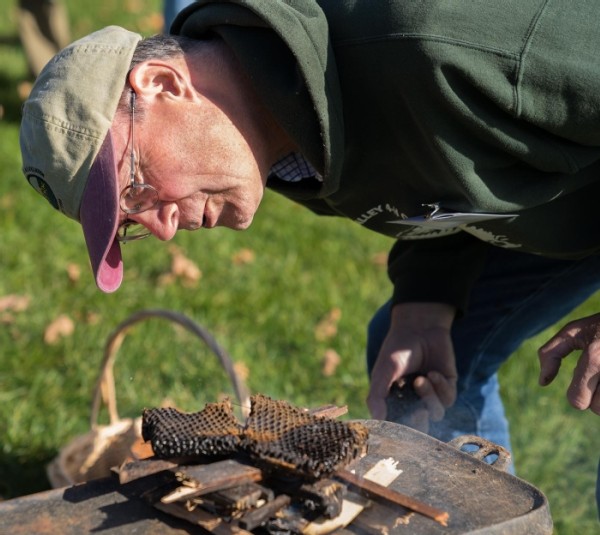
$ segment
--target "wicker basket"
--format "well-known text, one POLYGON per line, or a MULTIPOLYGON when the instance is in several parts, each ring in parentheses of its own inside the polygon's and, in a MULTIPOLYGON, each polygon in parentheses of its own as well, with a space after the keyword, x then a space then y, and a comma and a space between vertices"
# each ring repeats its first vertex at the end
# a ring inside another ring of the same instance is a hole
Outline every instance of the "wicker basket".
POLYGON ((239 405, 243 413, 248 414, 250 404, 248 390, 242 378, 236 373, 231 359, 206 330, 187 317, 174 311, 159 309, 152 309, 137 312, 121 323, 110 335, 106 344, 98 378, 94 389, 90 419, 90 431, 75 438, 61 449, 57 457, 47 465, 47 474, 52 487, 58 488, 108 476, 112 468, 120 465, 127 460, 152 456, 151 448, 141 440, 141 419, 122 418, 118 415, 113 370, 116 354, 128 330, 135 324, 145 319, 159 317, 181 325, 202 340, 218 358, 230 379, 239 405), (106 406, 110 422, 106 425, 97 423, 102 402, 106 406))

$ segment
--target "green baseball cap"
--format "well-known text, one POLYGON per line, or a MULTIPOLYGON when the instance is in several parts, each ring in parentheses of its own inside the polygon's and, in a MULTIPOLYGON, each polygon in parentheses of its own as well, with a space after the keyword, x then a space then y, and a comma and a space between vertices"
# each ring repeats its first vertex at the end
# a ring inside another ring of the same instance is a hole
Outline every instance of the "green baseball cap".
POLYGON ((110 128, 123 90, 133 54, 142 36, 116 26, 110 26, 89 35, 71 44, 56 55, 40 73, 23 108, 20 132, 23 172, 30 185, 47 199, 52 206, 69 217, 81 223, 96 284, 104 292, 113 292, 120 286, 123 276, 122 258, 119 243, 116 239, 120 212, 118 176, 110 128))

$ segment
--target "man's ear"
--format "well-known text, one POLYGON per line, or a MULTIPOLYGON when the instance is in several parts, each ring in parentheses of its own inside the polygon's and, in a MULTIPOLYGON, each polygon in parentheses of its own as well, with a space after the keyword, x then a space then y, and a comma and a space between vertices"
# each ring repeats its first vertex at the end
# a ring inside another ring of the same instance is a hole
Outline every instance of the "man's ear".
POLYGON ((136 93, 143 98, 179 98, 187 96, 191 94, 191 88, 189 80, 178 66, 159 60, 150 60, 138 64, 129 72, 129 80, 130 84, 136 93))

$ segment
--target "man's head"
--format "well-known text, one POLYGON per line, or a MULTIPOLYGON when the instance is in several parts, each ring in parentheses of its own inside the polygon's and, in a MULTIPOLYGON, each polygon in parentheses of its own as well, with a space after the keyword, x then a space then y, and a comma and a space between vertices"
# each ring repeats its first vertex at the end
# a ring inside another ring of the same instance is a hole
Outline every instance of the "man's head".
POLYGON ((162 240, 170 240, 179 229, 191 230, 219 226, 242 229, 250 224, 261 201, 270 165, 293 148, 291 142, 264 107, 234 55, 220 39, 209 38, 204 41, 161 35, 146 39, 120 28, 112 27, 99 31, 71 45, 50 62, 38 79, 24 108, 21 135, 24 172, 30 184, 56 208, 81 223, 97 285, 107 293, 119 288, 123 273, 118 231, 131 223, 141 224, 150 233, 162 240), (127 194, 151 191, 140 210, 127 194))

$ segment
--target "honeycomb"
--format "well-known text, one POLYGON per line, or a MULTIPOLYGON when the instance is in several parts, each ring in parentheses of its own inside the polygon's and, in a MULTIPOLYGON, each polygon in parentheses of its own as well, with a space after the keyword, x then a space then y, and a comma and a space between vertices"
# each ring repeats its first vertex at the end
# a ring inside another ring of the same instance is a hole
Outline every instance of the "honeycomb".
POLYGON ((361 424, 352 422, 346 423, 328 418, 317 417, 284 401, 277 401, 260 394, 252 397, 250 414, 246 422, 242 446, 252 455, 259 459, 314 479, 326 476, 365 452, 368 430, 361 424))
POLYGON ((157 408, 144 410, 142 418, 142 437, 146 442, 150 441, 155 455, 160 458, 194 457, 201 456, 223 456, 235 453, 240 448, 242 428, 234 414, 229 400, 217 403, 208 403, 202 411, 194 413, 183 413, 174 408, 157 408))
POLYGON ((234 415, 229 401, 207 404, 202 411, 190 414, 183 413, 171 408, 158 408, 144 411, 142 421, 142 437, 151 442, 155 455, 160 458, 167 458, 207 456, 222 456, 244 453, 272 467, 286 470, 306 479, 317 479, 328 475, 366 452, 368 429, 359 423, 338 421, 330 418, 317 417, 284 401, 277 401, 260 394, 251 397, 251 411, 243 427, 234 415))

